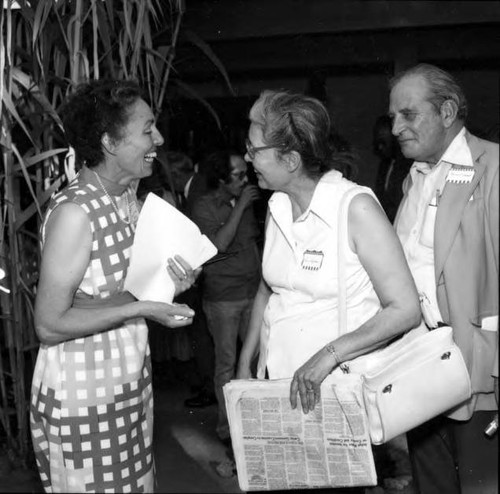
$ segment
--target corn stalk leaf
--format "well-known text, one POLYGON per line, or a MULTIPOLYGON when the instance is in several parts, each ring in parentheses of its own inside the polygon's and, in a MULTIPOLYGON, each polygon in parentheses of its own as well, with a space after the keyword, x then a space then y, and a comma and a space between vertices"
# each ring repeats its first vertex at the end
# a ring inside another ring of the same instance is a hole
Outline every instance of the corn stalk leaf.
POLYGON ((110 19, 106 14, 106 11, 104 6, 103 6, 102 2, 97 2, 97 27, 99 35, 99 38, 102 43, 104 47, 104 53, 101 58, 101 60, 105 58, 107 63, 107 68, 112 76, 110 77, 115 77, 115 68, 113 63, 112 54, 112 46, 111 39, 109 34, 114 25, 112 16, 110 19))
POLYGON ((38 3, 35 11, 33 27, 32 41, 34 48, 38 39, 40 34, 44 27, 48 17, 52 9, 52 0, 40 0, 38 3))
POLYGON ((202 51, 219 71, 223 77, 226 84, 228 88, 232 95, 235 95, 235 91, 231 84, 229 77, 225 68, 220 60, 215 54, 208 44, 192 31, 186 29, 183 33, 183 36, 202 51))
POLYGON ((26 183, 31 194, 35 205, 40 217, 42 217, 41 209, 37 199, 36 193, 33 189, 30 178, 28 174, 26 165, 23 158, 20 153, 16 145, 13 142, 12 149, 18 160, 21 166, 21 170, 25 179, 26 183))
MULTIPOLYGON (((6 107, 10 114, 15 120, 19 125, 34 146, 36 145, 32 138, 31 134, 25 124, 23 120, 18 113, 11 98, 11 95, 7 92, 5 90, 2 96, 4 106, 6 107)), ((2 145, 7 146, 3 138, 3 131, 1 136, 0 134, 0 141, 2 145)))
POLYGON ((171 81, 178 87, 180 93, 192 98, 198 101, 208 110, 215 120, 217 125, 220 130, 221 126, 220 120, 217 114, 214 109, 198 92, 188 85, 177 79, 171 81))
MULTIPOLYGON (((67 150, 67 148, 58 148, 56 149, 48 150, 29 157, 24 157, 24 165, 26 169, 40 162, 53 157, 59 154, 65 153, 67 150)), ((18 171, 16 166, 13 171, 18 171)), ((18 165, 20 169, 20 165, 18 165)))
POLYGON ((34 82, 30 76, 17 68, 12 68, 12 78, 29 92, 30 96, 34 98, 43 109, 53 120, 62 131, 63 129, 62 121, 51 103, 46 96, 34 82))

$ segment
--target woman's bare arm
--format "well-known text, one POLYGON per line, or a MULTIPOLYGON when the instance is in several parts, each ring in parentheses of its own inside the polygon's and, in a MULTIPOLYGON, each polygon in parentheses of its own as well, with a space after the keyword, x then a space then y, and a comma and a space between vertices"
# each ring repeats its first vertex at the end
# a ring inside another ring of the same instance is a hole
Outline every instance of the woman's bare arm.
POLYGON ((240 354, 237 371, 237 379, 247 379, 252 377, 250 368, 253 358, 256 356, 260 340, 260 333, 264 311, 267 305, 271 293, 270 289, 262 278, 254 300, 248 330, 240 354))
MULTIPOLYGON (((418 325, 421 319, 420 309, 417 291, 398 238, 385 214, 374 198, 367 194, 359 194, 351 201, 348 217, 349 243, 351 248, 358 256, 372 283, 381 303, 382 309, 354 331, 343 335, 331 342, 340 361, 346 361, 368 352, 394 337, 418 325)), ((325 346, 296 371, 291 387, 290 399, 293 407, 297 405, 297 393, 299 393, 304 411, 312 410, 319 399, 321 381, 339 364, 334 355, 327 350, 325 346), (313 387, 315 397, 307 396, 307 389, 313 387)))
POLYGON ((180 327, 191 323, 193 311, 186 306, 180 305, 172 305, 156 302, 142 302, 136 301, 112 307, 88 308, 73 307, 73 298, 88 266, 91 251, 92 237, 88 217, 77 204, 66 203, 57 207, 51 214, 46 226, 46 237, 42 253, 42 259, 35 306, 35 327, 41 343, 56 344, 62 341, 100 332, 117 326, 130 319, 141 317, 148 317, 171 327, 180 327), (187 316, 187 320, 176 320, 174 315, 187 316))

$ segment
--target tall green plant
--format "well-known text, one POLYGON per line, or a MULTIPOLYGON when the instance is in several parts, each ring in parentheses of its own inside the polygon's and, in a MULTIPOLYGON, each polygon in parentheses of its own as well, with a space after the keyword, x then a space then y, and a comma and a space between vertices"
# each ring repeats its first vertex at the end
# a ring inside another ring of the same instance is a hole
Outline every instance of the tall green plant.
MULTIPOLYGON (((29 450, 29 435, 27 429, 27 394, 38 343, 33 329, 33 307, 37 279, 38 253, 36 235, 45 202, 75 173, 64 157, 68 148, 57 109, 74 86, 81 82, 105 77, 138 79, 147 92, 156 115, 164 106, 169 84, 176 83, 185 91, 190 91, 178 78, 175 69, 175 54, 186 3, 181 0, 5 0, 0 15, 0 93, 1 127, 0 140, 2 167, 0 174, 0 266, 7 274, 7 278, 0 281, 0 299, 2 330, 0 334, 0 423, 6 433, 8 445, 25 459, 29 450), (168 43, 158 44, 156 39, 169 39, 168 43)), ((222 72, 229 85, 227 74, 209 47, 193 35, 185 37, 203 51, 222 72)))

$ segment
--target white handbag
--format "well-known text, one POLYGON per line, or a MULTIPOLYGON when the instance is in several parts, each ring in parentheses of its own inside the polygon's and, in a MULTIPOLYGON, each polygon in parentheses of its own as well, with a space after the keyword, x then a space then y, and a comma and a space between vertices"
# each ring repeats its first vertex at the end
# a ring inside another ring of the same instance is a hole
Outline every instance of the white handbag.
MULTIPOLYGON (((430 331, 422 332, 418 327, 384 348, 362 356, 341 365, 343 371, 357 373, 363 375, 363 394, 368 420, 372 444, 382 444, 399 435, 459 405, 471 396, 471 386, 470 377, 460 350, 454 341, 452 327, 444 326, 430 331)), ((341 330, 346 327, 346 283, 343 265, 343 245, 341 231, 345 232, 341 223, 347 220, 347 213, 341 216, 339 210, 339 242, 338 246, 339 278, 339 323, 341 330)), ((344 195, 342 207, 348 207, 349 192, 344 195)))
POLYGON ((447 411, 460 404, 471 396, 471 387, 470 378, 462 354, 453 340, 451 327, 444 326, 413 337, 405 337, 379 351, 358 358, 347 364, 349 371, 361 374, 363 378, 363 394, 368 420, 372 444, 382 444, 447 411))

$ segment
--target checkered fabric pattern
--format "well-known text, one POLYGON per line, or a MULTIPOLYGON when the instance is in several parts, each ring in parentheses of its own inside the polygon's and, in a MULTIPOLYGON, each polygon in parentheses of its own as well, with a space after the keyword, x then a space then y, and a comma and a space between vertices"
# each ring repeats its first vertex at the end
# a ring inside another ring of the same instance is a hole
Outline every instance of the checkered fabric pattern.
MULTIPOLYGON (((41 345, 33 377, 30 416, 33 444, 39 470, 44 488, 48 492, 153 492, 153 454, 152 450, 153 406, 151 363, 147 338, 147 327, 143 319, 136 319, 111 330, 51 346, 41 345)), ((83 183, 78 178, 51 201, 42 230, 42 243, 44 239, 44 227, 50 214, 58 205, 69 201, 80 205, 88 215, 94 240, 89 264, 78 291, 94 298, 106 298, 122 290, 134 234, 131 228, 118 218, 109 200, 99 187, 90 183, 83 183)))

